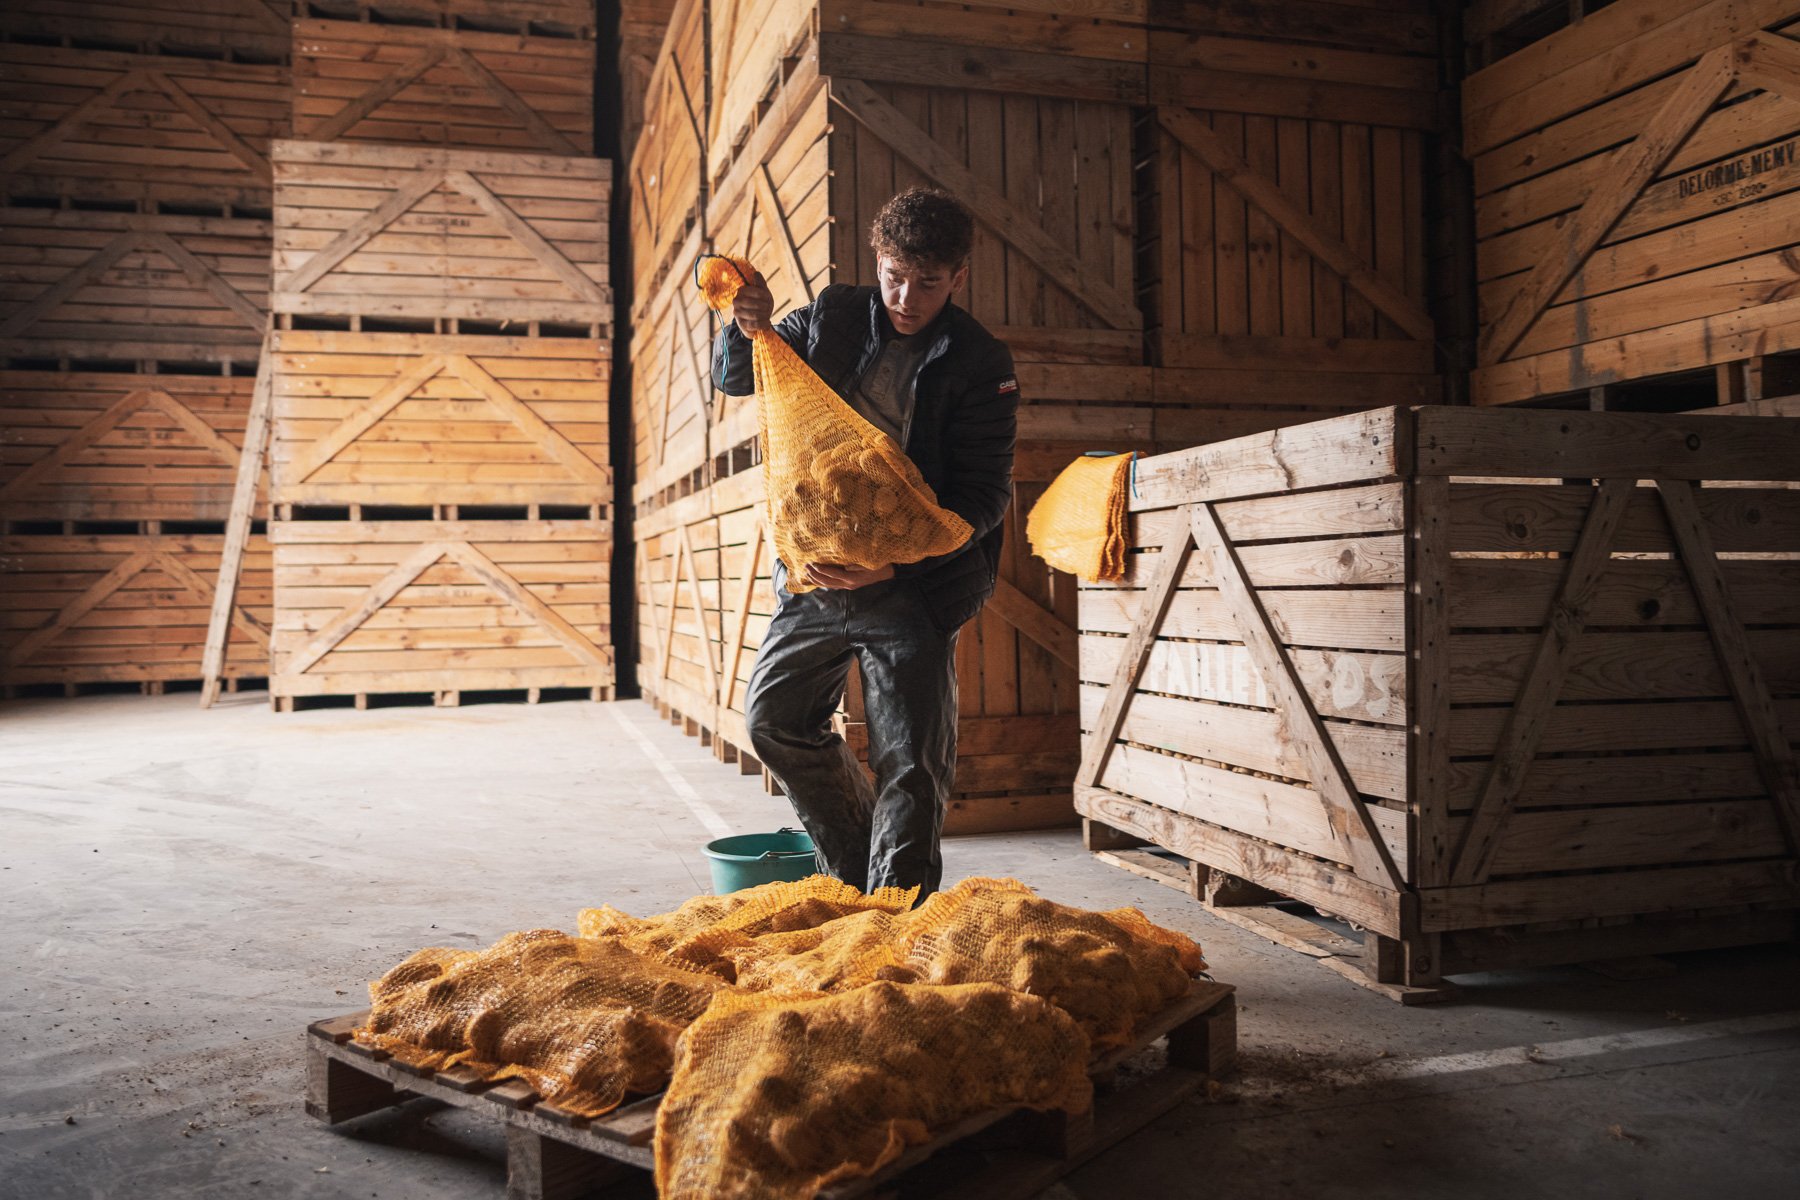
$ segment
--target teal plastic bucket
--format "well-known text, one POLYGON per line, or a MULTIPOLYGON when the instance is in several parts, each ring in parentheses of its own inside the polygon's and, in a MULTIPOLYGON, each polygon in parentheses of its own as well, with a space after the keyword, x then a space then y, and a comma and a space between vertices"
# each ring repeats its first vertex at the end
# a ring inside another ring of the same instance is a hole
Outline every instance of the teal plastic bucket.
POLYGON ((800 880, 818 872, 814 846, 809 836, 801 831, 785 828, 777 832, 733 836, 712 841, 703 848, 709 863, 715 893, 723 895, 770 882, 800 880))

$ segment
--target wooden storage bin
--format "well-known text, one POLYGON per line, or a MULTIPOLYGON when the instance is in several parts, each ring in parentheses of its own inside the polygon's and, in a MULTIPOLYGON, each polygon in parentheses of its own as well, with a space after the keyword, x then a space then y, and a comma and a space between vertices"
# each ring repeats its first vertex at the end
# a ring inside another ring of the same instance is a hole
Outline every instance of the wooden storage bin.
POLYGON ((1440 389, 1427 282, 1429 139, 1441 126, 1437 25, 1428 3, 1408 1, 1378 10, 1348 5, 1264 6, 1251 15, 1222 5, 1156 5, 1149 42, 1149 105, 1145 121, 1140 284, 1152 361, 1159 366, 1153 405, 1173 422, 1177 413, 1208 442, 1371 406, 1437 401, 1440 389))
POLYGON ((1800 738, 1800 431, 1796 420, 1391 407, 1141 461, 1132 498, 1132 570, 1124 585, 1083 588, 1080 612, 1084 754, 1075 803, 1091 823, 1138 837, 1352 921, 1395 943, 1404 983, 1427 983, 1445 973, 1787 936, 1800 892, 1796 853, 1800 816, 1792 743, 1800 738))
MULTIPOLYGON (((187 535, 7 535, 0 543, 0 680, 9 686, 117 682, 164 682, 197 680, 224 538, 215 534, 187 535)), ((247 549, 232 618, 232 638, 223 676, 230 679, 266 676, 272 598, 268 542, 253 535, 247 549)))
POLYGON ((10 0, 0 11, 0 32, 30 43, 49 39, 61 45, 93 46, 97 43, 128 50, 159 54, 220 56, 251 63, 284 62, 289 49, 290 0, 134 0, 128 5, 102 0, 10 0))
POLYGON ((147 213, 171 206, 189 214, 200 208, 221 215, 265 216, 272 202, 272 180, 268 154, 271 141, 288 135, 288 70, 281 66, 215 62, 199 59, 0 42, 0 157, 8 202, 62 200, 132 201, 147 213))
POLYGON ((704 140, 707 88, 706 5, 700 0, 676 0, 646 85, 642 122, 628 165, 628 184, 633 198, 629 210, 635 302, 639 312, 663 276, 682 267, 674 253, 700 221, 703 202, 704 140))
POLYGON ((0 357, 39 359, 50 358, 238 362, 256 359, 267 321, 270 227, 269 221, 218 217, 32 208, 0 210, 0 252, 7 264, 0 272, 0 357))
POLYGON ((327 20, 294 21, 293 136, 310 141, 353 141, 582 156, 592 154, 595 50, 592 40, 327 20))
POLYGON ((242 376, 0 371, 0 423, 8 432, 0 451, 0 516, 8 520, 223 520, 228 514, 255 379, 242 376))
POLYGON ((611 325, 607 226, 610 170, 605 160, 341 143, 278 142, 275 147, 276 201, 274 308, 284 314, 462 319, 500 323, 549 322, 606 337, 611 325))
POLYGON ((1464 84, 1464 142, 1475 169, 1477 254, 1483 332, 1473 390, 1478 403, 1514 403, 1800 348, 1800 300, 1790 296, 1798 278, 1793 248, 1800 239, 1800 125, 1793 116, 1794 76, 1800 65, 1800 9, 1790 0, 1622 0, 1472 75, 1464 84))
POLYGON ((627 163, 632 160, 636 143, 644 121, 650 83, 674 7, 673 0, 624 0, 620 7, 618 72, 621 82, 622 109, 620 142, 621 156, 627 163))
POLYGON ((605 345, 586 339, 283 330, 275 333, 269 367, 273 371, 274 437, 271 459, 274 495, 282 505, 579 505, 604 513, 611 503, 607 393, 610 365, 605 345))
POLYGON ((333 522, 300 520, 274 525, 275 619, 270 695, 278 701, 303 696, 585 687, 598 698, 609 697, 613 683, 609 606, 610 525, 600 520, 508 521, 381 521, 333 522))

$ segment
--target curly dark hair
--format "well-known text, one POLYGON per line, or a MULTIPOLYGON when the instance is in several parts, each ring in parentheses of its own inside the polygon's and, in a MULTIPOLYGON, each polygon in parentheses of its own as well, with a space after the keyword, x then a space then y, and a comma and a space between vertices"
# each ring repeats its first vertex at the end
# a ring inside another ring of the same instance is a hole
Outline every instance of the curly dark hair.
POLYGON ((952 269, 961 265, 973 251, 974 221, 968 208, 948 192, 934 188, 914 185, 895 196, 883 206, 871 224, 870 243, 875 252, 913 266, 932 265, 952 269))

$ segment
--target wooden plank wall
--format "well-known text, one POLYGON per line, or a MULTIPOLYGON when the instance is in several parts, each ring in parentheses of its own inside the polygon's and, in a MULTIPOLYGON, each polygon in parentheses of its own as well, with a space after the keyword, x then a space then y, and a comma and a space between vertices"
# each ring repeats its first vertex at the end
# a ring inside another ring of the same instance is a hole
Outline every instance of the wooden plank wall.
MULTIPOLYGON (((1793 73, 1800 64, 1800 8, 1790 0, 1726 3, 1715 0, 1621 0, 1470 75, 1464 90, 1463 137, 1474 168, 1483 339, 1473 387, 1477 403, 1504 404, 1559 397, 1680 372, 1729 372, 1743 361, 1800 349, 1800 314, 1791 298, 1800 162, 1800 119, 1795 118, 1793 73)), ((1741 380, 1717 399, 1745 399, 1741 380)))

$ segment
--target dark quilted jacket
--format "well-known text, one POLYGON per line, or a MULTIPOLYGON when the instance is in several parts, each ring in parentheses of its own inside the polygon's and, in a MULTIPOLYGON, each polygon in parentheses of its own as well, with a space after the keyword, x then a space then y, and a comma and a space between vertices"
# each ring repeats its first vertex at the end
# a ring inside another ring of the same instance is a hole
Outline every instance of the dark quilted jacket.
MULTIPOLYGON (((942 505, 965 518, 974 535, 959 551, 895 568, 897 577, 914 580, 940 629, 954 629, 975 615, 994 589, 1003 536, 1003 518, 1010 501, 1018 393, 1010 351, 965 311, 951 303, 922 335, 933 339, 914 383, 914 412, 904 449, 942 505)), ((840 396, 847 397, 880 348, 885 319, 877 288, 836 285, 826 288, 811 305, 796 310, 778 322, 777 331, 840 396)), ((751 345, 732 320, 726 322, 714 344, 714 384, 727 395, 744 396, 754 391, 751 345)))

